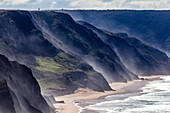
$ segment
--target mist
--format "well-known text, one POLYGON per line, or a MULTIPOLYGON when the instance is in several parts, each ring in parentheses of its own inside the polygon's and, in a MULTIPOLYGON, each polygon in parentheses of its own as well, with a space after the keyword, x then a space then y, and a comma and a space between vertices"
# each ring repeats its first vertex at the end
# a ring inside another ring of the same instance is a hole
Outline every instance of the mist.
POLYGON ((119 10, 98 11, 96 10, 92 11, 86 10, 65 10, 67 11, 62 11, 69 14, 76 20, 81 21, 85 21, 101 29, 109 31, 113 33, 126 33, 130 36, 128 37, 133 37, 137 38, 141 40, 146 44, 153 47, 161 50, 167 53, 168 57, 169 55, 170 48, 168 46, 168 38, 170 35, 168 29, 170 29, 169 26, 170 26, 168 21, 170 17, 169 15, 169 11, 143 11, 119 10), (161 29, 156 29, 156 28, 160 28, 161 29), (157 16, 160 15, 162 16, 157 16))

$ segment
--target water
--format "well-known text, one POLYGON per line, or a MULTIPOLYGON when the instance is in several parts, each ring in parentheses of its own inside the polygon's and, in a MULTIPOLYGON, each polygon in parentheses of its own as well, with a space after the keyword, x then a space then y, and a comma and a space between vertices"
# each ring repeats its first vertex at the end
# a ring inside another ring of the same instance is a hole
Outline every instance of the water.
POLYGON ((106 97, 109 101, 98 103, 95 105, 91 105, 85 108, 92 110, 94 110, 100 113, 170 113, 170 77, 162 77, 163 80, 153 81, 148 84, 144 87, 142 88, 143 92, 129 94, 115 95, 110 96, 106 97))

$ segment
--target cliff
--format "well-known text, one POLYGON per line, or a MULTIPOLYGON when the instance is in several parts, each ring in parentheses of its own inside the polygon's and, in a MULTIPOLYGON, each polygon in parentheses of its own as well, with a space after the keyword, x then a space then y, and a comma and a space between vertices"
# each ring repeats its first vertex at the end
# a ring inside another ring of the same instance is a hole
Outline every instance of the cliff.
MULTIPOLYGON (((42 96, 40 90, 40 88, 37 81, 36 80, 33 76, 31 70, 25 66, 18 63, 14 61, 9 61, 5 56, 1 55, 0 56, 0 69, 1 67, 0 74, 0 78, 1 78, 5 79, 7 84, 3 83, 4 85, 4 90, 6 90, 7 90, 6 93, 7 94, 5 98, 3 99, 8 98, 6 101, 10 101, 9 104, 9 106, 12 106, 14 107, 12 107, 9 107, 12 109, 6 109, 9 110, 14 111, 15 108, 15 113, 54 113, 54 112, 48 105, 42 96), (6 89, 11 89, 9 90, 6 89), (8 84, 8 88, 7 87, 8 84)), ((7 106, 3 106, 7 108, 8 106, 7 106)))

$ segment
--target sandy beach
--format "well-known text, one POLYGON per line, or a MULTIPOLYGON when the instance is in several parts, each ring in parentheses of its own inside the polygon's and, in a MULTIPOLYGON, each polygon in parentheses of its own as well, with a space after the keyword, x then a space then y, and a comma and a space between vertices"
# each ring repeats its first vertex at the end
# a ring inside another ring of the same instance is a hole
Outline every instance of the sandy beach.
MULTIPOLYGON (((53 105, 56 107, 56 112, 59 113, 77 113, 81 112, 81 109, 82 107, 94 104, 98 102, 104 101, 106 96, 111 95, 121 94, 126 93, 131 93, 136 92, 141 90, 139 89, 143 87, 149 82, 155 80, 160 80, 160 77, 167 76, 169 75, 158 75, 154 76, 154 75, 152 76, 141 76, 138 78, 144 78, 144 80, 137 80, 131 81, 127 83, 114 83, 110 84, 111 88, 115 90, 116 91, 114 91, 96 92, 89 89, 83 89, 81 88, 75 91, 74 94, 67 95, 56 97, 54 98, 58 101, 63 101, 66 103, 59 103, 53 105)), ((86 111, 82 112, 85 113, 85 112, 86 111)), ((94 113, 94 111, 92 112, 94 113)))

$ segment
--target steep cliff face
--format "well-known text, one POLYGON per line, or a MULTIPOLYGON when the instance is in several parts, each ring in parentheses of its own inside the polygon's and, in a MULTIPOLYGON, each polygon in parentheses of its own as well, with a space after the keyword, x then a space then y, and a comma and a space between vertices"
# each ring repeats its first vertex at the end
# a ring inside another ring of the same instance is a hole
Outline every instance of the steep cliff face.
MULTIPOLYGON (((0 53, 6 56, 12 60, 14 60, 27 66, 32 70, 33 74, 39 83, 41 87, 43 94, 47 94, 60 95, 74 92, 78 88, 89 88, 96 91, 100 91, 111 90, 108 82, 125 82, 139 78, 135 74, 145 75, 158 74, 163 73, 162 69, 166 70, 169 68, 162 66, 168 64, 169 58, 162 52, 151 47, 147 46, 138 40, 133 38, 128 38, 127 34, 113 34, 113 33, 98 29, 93 26, 90 27, 85 24, 75 22, 68 14, 60 13, 53 11, 29 11, 0 11, 0 53), (129 54, 125 53, 129 52, 129 54), (160 61, 157 59, 161 59, 160 61)), ((33 107, 22 104, 22 105, 27 106, 28 110, 33 107)), ((9 83, 9 87, 13 87, 9 83)), ((29 99, 25 101, 29 103, 29 99)), ((14 62, 12 65, 16 64, 14 62)), ((14 97, 18 98, 17 96, 14 97)))
POLYGON ((55 56, 57 53, 56 49, 55 49, 51 43, 50 43, 45 39, 44 39, 42 34, 41 31, 38 30, 33 23, 30 16, 28 12, 24 11, 3 11, 5 12, 1 12, 0 27, 1 34, 0 32, 1 46, 1 53, 3 53, 7 55, 8 56, 21 55, 19 54, 26 55, 32 55, 51 56, 55 56), (13 54, 15 55, 12 55, 13 54))
MULTIPOLYGON (((91 81, 95 87, 93 90, 101 91, 108 90, 112 90, 108 84, 103 76, 95 71, 93 68, 80 58, 72 54, 64 52, 61 48, 65 50, 62 44, 58 42, 54 43, 51 41, 47 40, 47 38, 53 38, 52 36, 42 30, 34 21, 30 12, 24 11, 2 11, 0 21, 0 41, 1 39, 0 46, 0 53, 7 56, 11 59, 19 62, 26 65, 32 69, 34 75, 40 84, 41 87, 44 94, 55 94, 60 93, 58 94, 71 93, 76 89, 80 87, 85 87, 92 88, 87 83, 87 81, 91 81), (68 74, 74 76, 74 73, 78 73, 81 75, 77 76, 77 81, 73 81, 72 78, 67 77, 68 74), (104 85, 101 87, 97 81, 103 81, 104 85), (78 85, 78 78, 82 80, 78 85), (83 71, 83 79, 81 79, 82 73, 83 71), (93 81, 93 78, 96 78, 96 81, 93 81)), ((67 21, 67 16, 63 20, 67 21)), ((40 11, 35 13, 41 13, 40 11)), ((57 18, 52 18, 55 19, 57 18)))
POLYGON ((13 103, 12 97, 10 93, 10 89, 9 89, 5 80, 4 79, 0 79, 0 113, 16 113, 15 110, 14 105, 14 101, 13 103))
POLYGON ((170 19, 170 11, 158 11, 146 10, 142 11, 128 10, 106 10, 102 11, 92 10, 94 11, 86 10, 75 10, 71 11, 70 10, 66 11, 59 11, 61 12, 65 12, 71 15, 75 20, 84 21, 85 21, 94 25, 98 27, 98 28, 105 29, 105 30, 117 33, 118 32, 123 32, 128 33, 132 36, 138 37, 140 39, 148 43, 153 46, 160 48, 170 53, 170 45, 169 47, 170 39, 170 31, 169 33, 170 25, 169 21, 170 19))
POLYGON ((168 68, 169 68, 170 64, 170 60, 167 55, 159 50, 158 50, 143 43, 139 40, 135 38, 130 37, 126 34, 121 33, 115 34, 107 31, 101 30, 85 22, 80 21, 79 23, 94 31, 103 41, 112 47, 112 49, 116 51, 117 54, 125 65, 126 65, 127 68, 136 74, 141 75, 161 74, 167 74, 170 72, 168 68))
POLYGON ((135 38, 127 37, 125 39, 129 44, 134 46, 143 57, 153 68, 150 68, 154 70, 150 71, 150 73, 157 74, 169 74, 170 72, 170 59, 166 54, 159 50, 145 44, 141 41, 135 38))
MULTIPOLYGON (((54 113, 54 112, 48 105, 42 96, 40 90, 38 83, 33 76, 31 70, 25 66, 13 61, 9 61, 5 56, 0 55, 0 69, 1 67, 0 74, 0 78, 1 78, 5 79, 7 83, 10 90, 10 91, 7 92, 7 94, 12 96, 12 100, 11 105, 9 103, 9 106, 13 105, 14 108, 16 113, 54 113)), ((11 110, 15 111, 12 109, 11 109, 11 110)))
POLYGON ((89 64, 97 71, 101 73, 106 79, 106 80, 110 82, 127 81, 132 80, 137 78, 137 76, 129 71, 123 64, 112 48, 105 43, 92 31, 83 26, 80 25, 75 22, 69 15, 61 13, 45 11, 46 12, 38 12, 40 13, 35 12, 31 12, 34 18, 35 22, 39 28, 45 28, 45 29, 41 29, 44 33, 45 31, 46 30, 50 32, 46 32, 47 34, 53 36, 51 37, 46 37, 49 41, 55 45, 59 42, 66 48, 69 53, 73 53, 81 58, 89 64))

